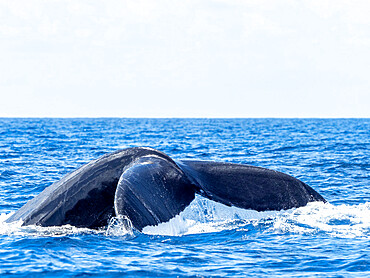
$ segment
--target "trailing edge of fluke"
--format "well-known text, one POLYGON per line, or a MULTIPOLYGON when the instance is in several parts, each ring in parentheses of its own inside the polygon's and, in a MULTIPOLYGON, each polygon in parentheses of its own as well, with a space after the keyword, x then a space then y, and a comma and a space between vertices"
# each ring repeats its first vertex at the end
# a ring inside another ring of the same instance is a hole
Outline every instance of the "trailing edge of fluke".
POLYGON ((326 201, 322 196, 302 181, 283 173, 263 168, 246 165, 220 162, 185 160, 176 162, 164 153, 150 148, 136 147, 121 150, 101 157, 68 174, 47 188, 12 215, 6 222, 22 220, 24 225, 57 226, 68 224, 78 227, 97 228, 106 226, 110 218, 114 216, 124 215, 128 217, 136 229, 140 231, 146 226, 166 222, 177 215, 187 207, 197 194, 229 206, 233 206, 260 211, 275 210, 282 210, 303 206, 312 201, 326 201))

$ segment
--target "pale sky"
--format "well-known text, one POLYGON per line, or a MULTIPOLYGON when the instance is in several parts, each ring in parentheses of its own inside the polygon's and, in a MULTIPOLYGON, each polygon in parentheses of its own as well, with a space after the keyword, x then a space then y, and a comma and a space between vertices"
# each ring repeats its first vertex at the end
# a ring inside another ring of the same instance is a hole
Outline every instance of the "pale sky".
POLYGON ((72 1, 0 0, 0 117, 370 117, 370 1, 342 0, 278 1, 250 0, 194 0, 72 1))

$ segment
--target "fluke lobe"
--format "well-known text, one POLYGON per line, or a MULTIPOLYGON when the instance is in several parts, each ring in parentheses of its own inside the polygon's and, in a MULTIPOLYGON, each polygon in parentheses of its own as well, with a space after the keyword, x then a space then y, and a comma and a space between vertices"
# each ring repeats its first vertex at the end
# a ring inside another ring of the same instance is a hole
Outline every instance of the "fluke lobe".
POLYGON ((125 215, 131 220, 133 226, 140 231, 146 226, 153 225, 168 221, 186 208, 195 197, 195 193, 210 199, 231 206, 260 211, 288 209, 303 206, 312 201, 326 201, 321 195, 300 180, 283 173, 263 168, 246 165, 220 162, 184 160, 176 162, 162 152, 150 148, 136 147, 114 152, 92 161, 67 175, 47 188, 12 215, 6 222, 22 220, 24 225, 58 226, 68 224, 78 227, 97 228, 106 226, 110 218, 114 216, 125 215))

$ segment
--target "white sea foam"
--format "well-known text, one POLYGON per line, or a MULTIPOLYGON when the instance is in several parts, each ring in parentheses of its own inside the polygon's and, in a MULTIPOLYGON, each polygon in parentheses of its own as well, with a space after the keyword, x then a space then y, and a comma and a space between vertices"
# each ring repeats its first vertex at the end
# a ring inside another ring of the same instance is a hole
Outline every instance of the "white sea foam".
MULTIPOLYGON (((231 207, 209 200, 197 195, 194 201, 181 213, 169 221, 155 226, 148 226, 143 229, 143 234, 154 235, 179 236, 190 234, 210 233, 234 229, 244 230, 244 224, 266 224, 266 233, 283 233, 312 234, 322 232, 335 237, 356 238, 370 236, 370 203, 355 205, 334 205, 320 202, 310 203, 304 207, 282 211, 276 211, 260 212, 231 207)), ((130 220, 125 217, 113 217, 106 229, 95 230, 67 225, 57 227, 23 226, 21 221, 9 223, 4 222, 13 214, 1 213, 0 218, 0 235, 25 236, 50 236, 54 237, 75 234, 102 234, 108 236, 116 236, 126 238, 133 238, 135 234, 130 220)))
POLYGON ((148 226, 143 229, 143 233, 153 235, 160 235, 179 236, 189 234, 207 233, 216 232, 227 229, 231 229, 235 228, 234 223, 238 220, 257 220, 271 218, 278 214, 278 211, 259 212, 252 210, 247 210, 235 207, 230 207, 205 198, 197 195, 190 205, 181 213, 167 222, 154 226, 148 226))
POLYGON ((14 212, 8 214, 4 213, 0 214, 0 235, 23 236, 29 236, 42 237, 47 236, 56 237, 69 235, 74 234, 81 234, 102 233, 102 230, 93 230, 86 228, 79 228, 69 225, 57 226, 47 227, 35 226, 37 225, 22 226, 22 221, 16 221, 9 223, 5 222, 14 212))
POLYGON ((325 232, 331 236, 351 238, 358 237, 369 236, 370 232, 370 203, 355 205, 340 205, 336 206, 329 203, 318 202, 310 203, 306 206, 299 208, 282 211, 276 211, 260 212, 231 207, 197 196, 195 200, 180 214, 166 223, 162 223, 156 226, 148 226, 143 229, 143 233, 154 235, 162 235, 179 236, 189 234, 208 233, 237 228, 246 224, 251 223, 255 225, 259 223, 272 223, 271 227, 267 229, 267 232, 279 233, 284 232, 306 234, 310 234, 320 232, 325 232))
POLYGON ((17 234, 21 228, 22 222, 23 221, 18 221, 10 223, 6 223, 5 221, 15 212, 13 212, 8 214, 4 213, 1 213, 0 216, 0 235, 8 235, 12 234, 17 235, 17 234))
POLYGON ((274 219, 272 230, 279 232, 286 232, 310 234, 320 232, 324 232, 332 236, 350 238, 369 236, 370 232, 370 204, 369 202, 357 205, 341 205, 335 206, 329 203, 315 202, 317 203, 309 203, 307 206, 283 212, 274 219))

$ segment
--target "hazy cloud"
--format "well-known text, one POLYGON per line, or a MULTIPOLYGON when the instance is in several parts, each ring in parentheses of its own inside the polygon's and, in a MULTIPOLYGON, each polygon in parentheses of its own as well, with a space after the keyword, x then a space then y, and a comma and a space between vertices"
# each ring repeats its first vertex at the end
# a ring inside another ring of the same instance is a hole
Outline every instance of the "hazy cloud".
POLYGON ((41 1, 1 0, 0 5, 0 90, 3 100, 0 107, 0 116, 170 116, 269 117, 344 117, 348 116, 369 117, 370 85, 368 74, 370 67, 370 4, 366 1, 266 1, 239 1, 235 0, 203 1, 145 1, 41 1))

